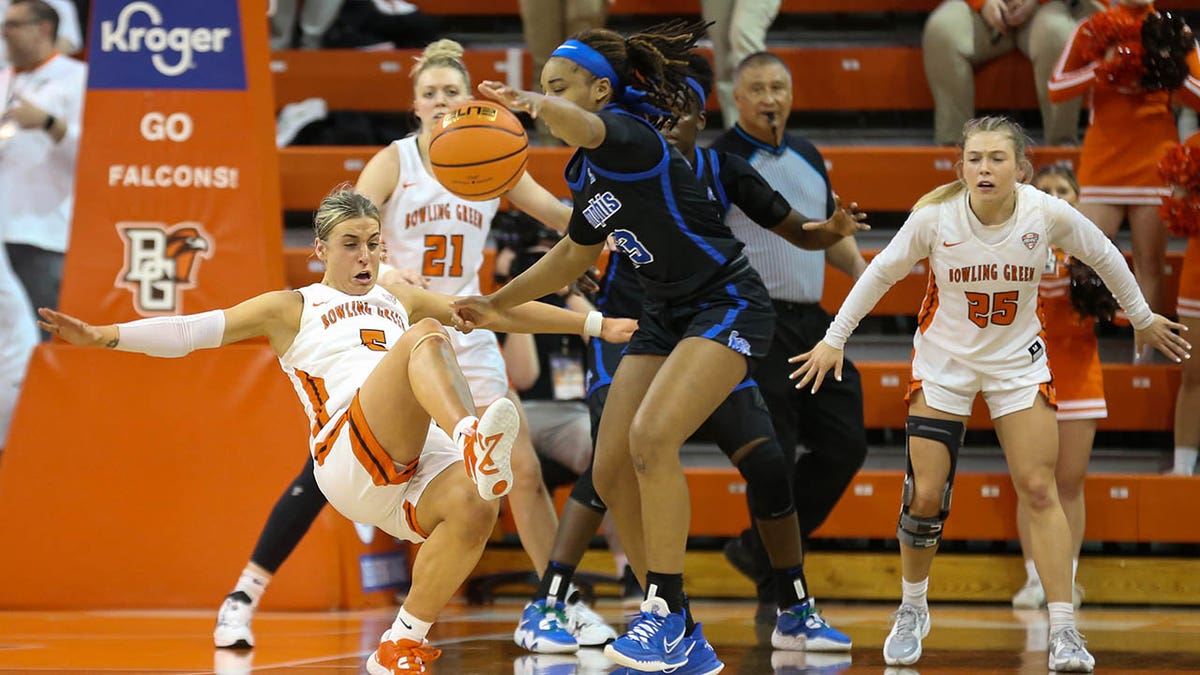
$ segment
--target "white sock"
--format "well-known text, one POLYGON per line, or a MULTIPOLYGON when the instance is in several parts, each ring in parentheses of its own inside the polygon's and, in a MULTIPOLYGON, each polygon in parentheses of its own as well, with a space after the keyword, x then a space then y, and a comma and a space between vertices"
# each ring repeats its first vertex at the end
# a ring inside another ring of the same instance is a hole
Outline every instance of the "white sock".
POLYGON ((270 575, 263 575, 246 567, 242 572, 234 589, 234 592, 241 591, 251 598, 252 606, 257 607, 257 605, 271 579, 270 575))
POLYGON ((910 582, 902 578, 902 604, 912 605, 927 610, 928 606, 927 596, 929 581, 927 577, 919 582, 910 582))
POLYGON ((629 564, 627 556, 623 553, 614 553, 613 556, 614 562, 616 569, 616 576, 619 578, 623 576, 625 567, 629 564))
POLYGON ((1040 583, 1040 578, 1033 560, 1028 558, 1024 560, 1025 567, 1027 574, 1027 580, 1034 582, 1040 583))
POLYGON ((389 633, 390 641, 405 639, 421 642, 425 639, 433 623, 423 621, 413 616, 402 606, 399 610, 389 633))
POLYGON ((1053 635, 1058 631, 1067 628, 1075 628, 1074 608, 1071 602, 1052 602, 1048 604, 1048 608, 1050 627, 1049 634, 1053 635))
POLYGON ((1174 450, 1174 462, 1173 473, 1179 475, 1192 475, 1200 450, 1193 447, 1181 447, 1177 446, 1174 450))
POLYGON ((455 426, 451 435, 453 440, 457 440, 462 435, 463 435, 477 423, 478 418, 472 415, 462 418, 455 426))
POLYGON ((1072 583, 1075 583, 1078 568, 1079 564, 1079 558, 1073 558, 1072 565, 1072 583))

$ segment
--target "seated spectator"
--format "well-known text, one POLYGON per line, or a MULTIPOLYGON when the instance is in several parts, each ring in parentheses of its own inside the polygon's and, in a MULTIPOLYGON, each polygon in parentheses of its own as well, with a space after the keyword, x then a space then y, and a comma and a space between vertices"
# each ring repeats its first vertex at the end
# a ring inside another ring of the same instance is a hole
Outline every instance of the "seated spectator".
POLYGON ((956 145, 965 122, 975 115, 974 69, 1017 48, 1032 61, 1039 105, 1042 116, 1045 143, 1051 145, 1077 145, 1079 141, 1080 104, 1078 100, 1054 104, 1048 98, 1047 85, 1055 65, 1075 26, 1095 9, 1091 2, 1058 0, 945 0, 927 19, 922 39, 926 75, 935 104, 935 142, 942 145, 956 145))
POLYGON ((304 49, 318 49, 322 47, 325 34, 337 18, 344 0, 273 0, 274 11, 269 17, 271 50, 281 50, 290 49, 296 44, 295 37, 297 21, 299 17, 299 48, 304 49), (298 2, 303 6, 298 8, 298 2))

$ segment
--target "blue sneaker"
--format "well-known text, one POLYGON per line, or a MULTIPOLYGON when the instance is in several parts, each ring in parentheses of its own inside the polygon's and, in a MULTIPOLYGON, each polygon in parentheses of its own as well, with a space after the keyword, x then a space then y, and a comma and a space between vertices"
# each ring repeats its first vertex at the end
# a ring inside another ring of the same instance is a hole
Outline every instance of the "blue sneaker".
POLYGON ((605 655, 617 664, 639 672, 658 672, 685 665, 688 661, 685 642, 685 621, 682 614, 672 613, 664 599, 657 597, 651 597, 642 602, 640 614, 629 624, 627 633, 605 647, 605 655))
POLYGON ((809 600, 779 611, 772 637, 772 646, 777 649, 795 651, 849 651, 852 646, 852 641, 848 636, 830 627, 809 600))
MULTIPOLYGON (((659 672, 668 675, 714 675, 723 671, 724 665, 716 656, 715 652, 702 633, 701 625, 697 624, 692 636, 685 637, 682 645, 687 655, 687 662, 683 665, 676 668, 667 668, 659 672)), ((635 675, 639 672, 628 668, 619 668, 608 675, 635 675)))
POLYGON ((692 635, 685 637, 682 645, 687 656, 687 662, 682 666, 676 669, 667 668, 663 672, 672 675, 715 675, 723 670, 724 664, 718 659, 712 646, 704 637, 701 624, 697 623, 692 635))
POLYGON ((552 654, 575 653, 579 648, 577 641, 566 628, 567 620, 564 614, 565 605, 561 601, 549 607, 545 598, 526 604, 519 623, 514 632, 514 640, 517 645, 535 653, 552 654))

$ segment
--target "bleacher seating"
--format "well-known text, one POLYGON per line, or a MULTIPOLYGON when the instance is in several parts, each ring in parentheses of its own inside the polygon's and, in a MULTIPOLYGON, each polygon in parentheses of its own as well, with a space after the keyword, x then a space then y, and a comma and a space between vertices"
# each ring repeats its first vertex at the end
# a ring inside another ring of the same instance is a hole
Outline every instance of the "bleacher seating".
MULTIPOLYGON (((941 0, 782 0, 779 14, 852 13, 879 12, 931 12, 941 0)), ((655 16, 694 15, 699 13, 699 0, 615 0, 609 9, 610 15, 651 15, 655 16)), ((441 0, 421 6, 428 14, 443 15, 463 15, 516 16, 518 12, 518 0, 493 0, 483 5, 475 0, 441 0)), ((1160 0, 1154 4, 1162 9, 1181 9, 1186 7, 1188 0, 1160 0)))
MULTIPOLYGON (((792 111, 932 110, 933 102, 925 78, 920 47, 916 46, 847 46, 780 47, 773 49, 796 75, 792 111), (823 73, 831 76, 808 79, 802 73, 823 73)), ((316 96, 325 99, 330 109, 369 111, 406 111, 412 108, 412 85, 408 74, 418 49, 379 51, 330 50, 274 52, 271 63, 277 107, 316 96)), ((980 68, 976 83, 977 106, 981 109, 1037 109, 1032 73, 1029 61, 1015 51, 980 68)), ((523 87, 531 87, 531 59, 525 49, 482 48, 469 50, 463 58, 475 82, 489 79, 507 81, 509 73, 519 73, 523 87)), ((711 97, 708 109, 717 110, 716 97, 711 97)))

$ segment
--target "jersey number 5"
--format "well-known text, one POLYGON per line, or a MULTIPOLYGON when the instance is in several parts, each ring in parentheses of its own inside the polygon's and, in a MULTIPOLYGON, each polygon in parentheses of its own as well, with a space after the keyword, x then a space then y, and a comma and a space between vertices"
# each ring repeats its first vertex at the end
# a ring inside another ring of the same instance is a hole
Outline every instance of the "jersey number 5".
POLYGON ((439 277, 444 276, 459 277, 463 276, 462 253, 464 235, 425 235, 425 251, 422 274, 428 277, 439 277))
POLYGON ((372 351, 389 351, 386 342, 386 335, 384 331, 376 329, 360 329, 360 336, 362 344, 372 351))
POLYGON ((1005 291, 991 294, 976 292, 965 292, 965 296, 968 303, 968 319, 980 328, 986 328, 989 322, 994 325, 1007 326, 1013 324, 1018 308, 1019 291, 1005 291))

